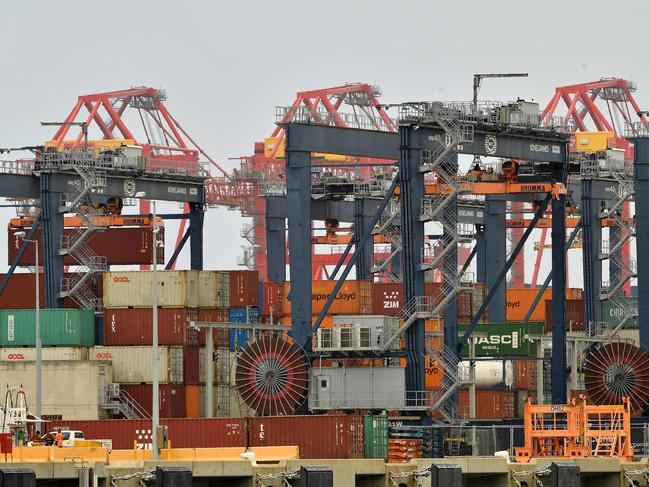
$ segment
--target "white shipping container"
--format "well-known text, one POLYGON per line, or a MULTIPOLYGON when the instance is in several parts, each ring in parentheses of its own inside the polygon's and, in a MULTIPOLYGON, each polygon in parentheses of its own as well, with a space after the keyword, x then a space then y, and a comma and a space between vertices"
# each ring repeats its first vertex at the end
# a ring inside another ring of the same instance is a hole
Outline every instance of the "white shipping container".
MULTIPOLYGON (((213 368, 214 371, 213 380, 214 385, 221 384, 229 384, 234 383, 233 375, 236 365, 236 352, 231 352, 227 349, 219 348, 215 348, 214 353, 216 360, 214 361, 213 368)), ((206 355, 206 349, 202 347, 199 351, 199 383, 206 383, 206 363, 205 359, 206 355)))
MULTIPOLYGON (((104 272, 103 302, 105 308, 152 307, 151 294, 152 271, 123 271, 121 272, 104 272)), ((158 306, 179 308, 186 307, 194 308, 198 306, 199 298, 199 271, 178 271, 165 270, 157 272, 157 290, 158 306)))
MULTIPOLYGON (((45 361, 42 366, 42 415, 62 415, 62 420, 95 420, 105 418, 105 412, 100 407, 100 400, 106 387, 113 382, 112 372, 110 364, 87 361, 45 361)), ((29 406, 33 406, 35 398, 35 362, 27 361, 18 362, 0 362, 0 377, 3 383, 3 387, 8 384, 11 390, 16 390, 22 386, 29 406)))
POLYGON ((229 307, 229 273, 226 271, 198 271, 198 307, 203 308, 225 308, 229 307))
MULTIPOLYGON (((88 360, 88 349, 84 347, 42 347, 42 360, 53 361, 88 360)), ((0 362, 11 362, 32 361, 36 361, 36 351, 34 347, 0 347, 0 362)))
POLYGON ((405 368, 399 367, 323 367, 315 366, 310 370, 309 393, 309 409, 314 410, 341 409, 398 409, 404 406, 406 398, 405 387, 405 368))
MULTIPOLYGON (((89 354, 89 360, 112 361, 113 379, 115 383, 132 384, 149 383, 153 382, 152 347, 148 346, 125 346, 103 347, 91 347, 89 354)), ((159 353, 160 366, 159 371, 159 382, 164 384, 169 383, 183 383, 183 348, 178 346, 159 346, 159 353)))

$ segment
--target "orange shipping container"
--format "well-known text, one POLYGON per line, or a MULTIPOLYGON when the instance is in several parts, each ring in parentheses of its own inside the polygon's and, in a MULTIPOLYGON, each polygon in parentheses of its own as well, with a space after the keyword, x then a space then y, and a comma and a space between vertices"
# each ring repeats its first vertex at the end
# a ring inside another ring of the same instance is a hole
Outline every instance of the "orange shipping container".
MULTIPOLYGON (((477 390, 475 405, 477 419, 506 419, 515 417, 516 409, 516 392, 509 390, 477 390)), ((461 417, 469 417, 468 389, 458 391, 458 412, 461 417)))
MULTIPOLYGON (((506 313, 507 321, 511 321, 518 322, 523 321, 535 298, 539 289, 529 288, 522 289, 507 289, 506 297, 507 303, 507 308, 506 313)), ((534 310, 529 321, 545 321, 545 311, 544 300, 552 298, 552 293, 551 289, 546 289, 541 299, 534 310)))
POLYGON ((185 398, 186 418, 200 418, 200 385, 185 385, 185 398))
MULTIPOLYGON (((330 306, 328 314, 347 314, 351 315, 360 314, 370 314, 372 309, 372 283, 368 281, 349 280, 344 283, 330 306)), ((326 280, 328 281, 313 281, 312 286, 312 314, 318 314, 323 308, 334 288, 336 281, 326 280)), ((291 304, 288 298, 290 293, 290 282, 286 281, 284 285, 283 308, 285 313, 289 313, 291 309, 291 304)))

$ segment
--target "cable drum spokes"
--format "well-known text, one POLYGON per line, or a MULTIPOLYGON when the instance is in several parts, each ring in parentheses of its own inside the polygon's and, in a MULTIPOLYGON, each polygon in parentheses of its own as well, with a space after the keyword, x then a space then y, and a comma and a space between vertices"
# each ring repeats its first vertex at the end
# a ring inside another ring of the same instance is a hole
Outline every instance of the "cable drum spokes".
POLYGON ((649 356, 645 349, 628 342, 622 342, 595 345, 590 351, 583 367, 586 390, 591 400, 597 404, 622 404, 622 397, 628 397, 634 412, 642 409, 649 399, 649 356))
POLYGON ((237 389, 243 401, 259 415, 283 415, 295 413, 299 405, 305 400, 308 389, 308 364, 306 356, 302 350, 280 337, 272 336, 266 336, 246 346, 238 359, 235 376, 237 389))

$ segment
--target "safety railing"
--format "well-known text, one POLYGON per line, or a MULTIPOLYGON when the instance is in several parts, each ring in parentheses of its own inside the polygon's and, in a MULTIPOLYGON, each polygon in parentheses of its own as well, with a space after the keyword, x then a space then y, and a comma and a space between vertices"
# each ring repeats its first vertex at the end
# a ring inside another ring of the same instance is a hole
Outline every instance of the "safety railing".
MULTIPOLYGON (((394 130, 387 126, 384 120, 380 116, 374 117, 353 113, 331 112, 321 107, 314 109, 310 109, 306 107, 276 106, 276 123, 285 123, 308 124, 340 127, 389 132, 394 130)), ((397 126, 396 121, 391 121, 393 128, 397 126)))

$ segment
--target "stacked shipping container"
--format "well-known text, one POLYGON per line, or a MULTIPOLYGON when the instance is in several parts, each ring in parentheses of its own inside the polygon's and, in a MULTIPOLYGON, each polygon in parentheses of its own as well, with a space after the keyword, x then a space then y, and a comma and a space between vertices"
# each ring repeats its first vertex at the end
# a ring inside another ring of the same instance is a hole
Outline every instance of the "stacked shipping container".
MULTIPOLYGON (((200 346, 205 346, 206 332, 189 326, 191 321, 230 322, 245 322, 247 316, 258 316, 258 273, 250 271, 161 271, 157 273, 158 293, 158 340, 161 347, 161 383, 166 385, 161 390, 161 404, 170 417, 198 417, 200 413, 201 384, 205 381, 203 368, 204 354, 200 353, 200 346)), ((139 401, 145 409, 150 408, 150 367, 144 367, 140 374, 132 371, 139 368, 133 355, 149 356, 152 342, 151 272, 107 272, 104 277, 104 301, 105 309, 104 348, 93 350, 95 354, 112 356, 116 380, 120 386, 139 401)), ((228 338, 228 330, 213 330, 214 349, 218 351, 228 348, 230 340, 242 347, 245 343, 241 335, 233 334, 233 341, 228 338)), ((218 373, 218 364, 215 368, 215 382, 219 388, 230 383, 222 384, 216 382, 225 375, 218 373)))

